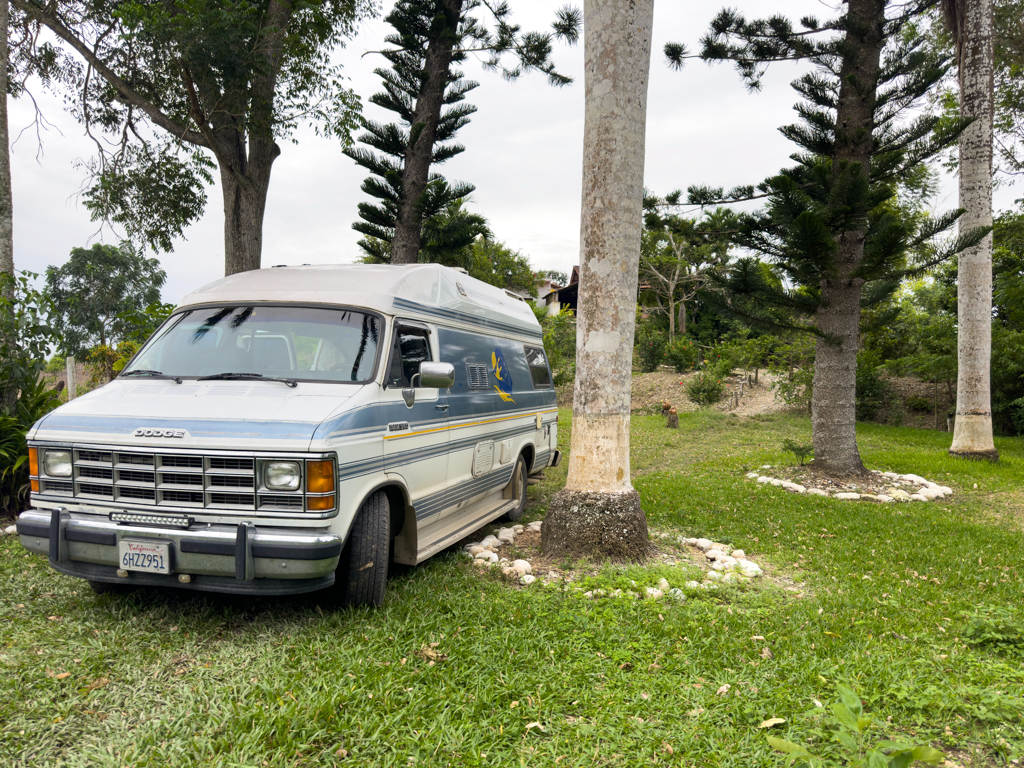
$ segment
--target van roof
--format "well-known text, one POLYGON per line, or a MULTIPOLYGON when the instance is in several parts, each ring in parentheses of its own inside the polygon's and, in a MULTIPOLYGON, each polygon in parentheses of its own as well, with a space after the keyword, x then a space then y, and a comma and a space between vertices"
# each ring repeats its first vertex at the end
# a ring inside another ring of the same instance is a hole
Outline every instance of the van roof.
POLYGON ((540 336, 540 326, 529 304, 499 288, 480 281, 456 270, 436 264, 392 265, 343 264, 277 267, 236 273, 208 284, 186 295, 179 304, 179 308, 195 305, 236 303, 298 303, 337 304, 374 309, 390 315, 419 316, 456 325, 471 325, 478 330, 485 328, 492 331, 540 336))

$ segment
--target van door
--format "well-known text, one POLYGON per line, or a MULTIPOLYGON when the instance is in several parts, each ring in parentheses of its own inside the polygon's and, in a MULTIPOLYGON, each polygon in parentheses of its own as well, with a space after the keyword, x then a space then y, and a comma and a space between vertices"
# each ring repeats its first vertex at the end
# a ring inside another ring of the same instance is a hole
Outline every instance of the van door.
POLYGON ((426 324, 413 321, 396 320, 381 398, 385 423, 384 448, 384 467, 386 472, 398 474, 405 480, 420 526, 430 522, 445 504, 448 470, 449 434, 447 397, 443 391, 436 388, 425 388, 418 385, 419 363, 438 360, 436 336, 426 324), (411 407, 407 405, 404 391, 411 391, 415 399, 411 407))

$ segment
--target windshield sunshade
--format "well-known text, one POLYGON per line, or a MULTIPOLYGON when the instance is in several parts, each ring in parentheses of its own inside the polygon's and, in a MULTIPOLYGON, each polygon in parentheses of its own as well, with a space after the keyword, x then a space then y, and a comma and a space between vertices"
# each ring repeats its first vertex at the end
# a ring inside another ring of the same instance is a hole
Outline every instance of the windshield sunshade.
MULTIPOLYGON (((382 322, 375 316, 355 310, 272 306, 195 308, 175 315, 161 333, 150 341, 123 372, 122 377, 135 371, 157 373, 162 377, 195 378, 228 374, 259 374, 252 379, 275 377, 301 381, 366 382, 373 377, 382 322)), ((140 380, 151 376, 136 374, 140 380)))

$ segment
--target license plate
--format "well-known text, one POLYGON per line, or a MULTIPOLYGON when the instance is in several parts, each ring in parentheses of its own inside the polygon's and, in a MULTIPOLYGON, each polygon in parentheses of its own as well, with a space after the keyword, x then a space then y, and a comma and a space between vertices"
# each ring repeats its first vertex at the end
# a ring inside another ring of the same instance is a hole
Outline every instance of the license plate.
POLYGON ((168 542, 130 540, 123 540, 118 541, 120 567, 126 570, 162 574, 170 574, 170 548, 168 542))

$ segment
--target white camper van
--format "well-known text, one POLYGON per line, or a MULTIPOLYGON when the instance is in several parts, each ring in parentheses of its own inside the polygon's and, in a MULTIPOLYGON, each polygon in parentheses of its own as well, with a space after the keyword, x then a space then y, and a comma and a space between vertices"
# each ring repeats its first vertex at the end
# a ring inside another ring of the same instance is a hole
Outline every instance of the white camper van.
POLYGON ((99 592, 117 585, 163 586, 229 593, 283 595, 334 587, 348 603, 378 605, 384 598, 389 561, 416 565, 500 516, 514 520, 523 512, 528 476, 558 463, 556 401, 539 326, 528 304, 500 289, 439 265, 385 266, 349 265, 272 268, 232 275, 191 293, 113 382, 47 414, 29 432, 32 508, 19 516, 17 528, 24 547, 47 556, 56 571, 86 579, 99 592))

